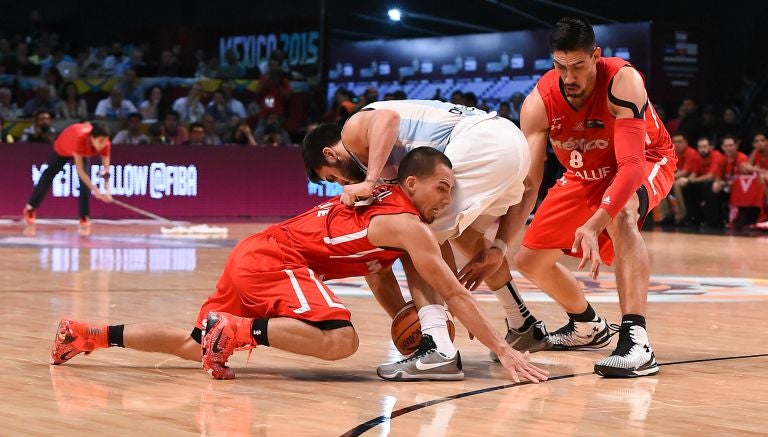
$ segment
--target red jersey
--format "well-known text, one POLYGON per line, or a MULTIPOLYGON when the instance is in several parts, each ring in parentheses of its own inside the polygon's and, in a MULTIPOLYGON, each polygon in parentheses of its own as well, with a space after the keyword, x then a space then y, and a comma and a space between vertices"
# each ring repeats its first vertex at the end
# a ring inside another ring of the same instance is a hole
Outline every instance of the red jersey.
POLYGON ((58 155, 66 157, 71 157, 75 154, 82 156, 95 156, 100 154, 102 156, 110 156, 111 144, 108 140, 105 146, 100 153, 94 149, 90 140, 90 136, 93 126, 89 123, 76 123, 64 128, 54 143, 54 150, 58 155))
POLYGON ((701 157, 696 150, 691 147, 686 147, 685 152, 681 155, 677 155, 678 160, 677 165, 677 170, 681 170, 686 171, 692 173, 696 169, 699 164, 701 157))
POLYGON ((725 161, 725 156, 719 150, 712 150, 707 157, 701 157, 693 170, 693 175, 698 176, 702 176, 711 173, 716 176, 722 174, 725 161))
POLYGON ((729 159, 726 154, 720 173, 716 175, 721 179, 728 181, 734 180, 735 175, 744 173, 741 170, 741 165, 748 162, 749 158, 742 152, 738 152, 734 159, 729 159))
POLYGON ((752 165, 758 168, 764 169, 768 169, 768 154, 761 154, 756 150, 751 153, 750 161, 752 165))
MULTIPOLYGON (((618 170, 614 147, 614 125, 616 120, 608 108, 608 86, 619 69, 630 64, 622 58, 599 58, 595 86, 587 100, 580 109, 576 110, 566 98, 564 86, 556 70, 551 70, 542 76, 537 85, 537 89, 543 99, 550 128, 549 135, 553 148, 558 159, 567 170, 565 176, 569 178, 576 178, 586 182, 612 179, 618 170)), ((646 135, 645 140, 645 160, 660 161, 665 157, 670 160, 675 158, 674 150, 669 134, 655 112, 649 101, 644 113, 646 135)))
POLYGON ((419 212, 398 186, 379 186, 369 201, 369 205, 350 208, 341 203, 338 196, 298 216, 270 227, 262 232, 274 236, 284 251, 298 255, 304 260, 296 260, 310 268, 323 280, 367 275, 388 267, 404 253, 398 250, 380 248, 372 245, 367 238, 368 227, 372 218, 379 215, 385 215, 407 213, 419 216, 419 212))

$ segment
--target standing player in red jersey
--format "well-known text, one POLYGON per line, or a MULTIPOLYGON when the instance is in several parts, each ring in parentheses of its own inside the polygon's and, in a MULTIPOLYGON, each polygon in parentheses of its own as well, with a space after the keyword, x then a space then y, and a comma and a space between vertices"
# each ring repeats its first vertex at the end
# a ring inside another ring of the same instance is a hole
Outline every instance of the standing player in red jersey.
MULTIPOLYGON (((275 225, 240 242, 232 251, 215 291, 201 307, 193 333, 159 323, 141 323, 130 325, 99 326, 65 319, 60 322, 51 354, 51 364, 60 364, 80 353, 111 346, 119 346, 144 351, 169 353, 189 360, 199 360, 202 352, 203 367, 216 379, 231 379, 236 375, 225 363, 233 351, 239 347, 271 346, 291 352, 331 360, 344 358, 354 353, 358 346, 358 338, 350 320, 351 314, 322 280, 367 275, 389 267, 398 257, 428 280, 451 306, 453 313, 485 344, 497 353, 515 381, 519 381, 518 374, 534 382, 545 380, 547 373, 528 363, 527 356, 511 348, 479 309, 470 293, 464 289, 442 259, 439 247, 425 223, 431 223, 450 202, 454 179, 450 161, 439 151, 429 148, 419 148, 407 155, 401 163, 398 173, 400 184, 389 189, 382 187, 368 200, 350 209, 336 197, 294 218, 275 225)), ((433 341, 428 338, 421 345, 428 349, 409 362, 414 369, 398 368, 399 375, 386 375, 388 379, 411 379, 414 374, 421 379, 462 379, 460 354, 448 357, 437 352, 433 341), (425 367, 432 371, 428 375, 421 372, 425 367)))
POLYGON ((50 189, 54 178, 70 159, 74 159, 80 183, 78 210, 79 220, 79 234, 84 235, 90 235, 90 225, 89 220, 90 212, 89 205, 91 192, 99 199, 105 202, 111 202, 109 183, 106 184, 106 192, 102 193, 93 183, 87 172, 87 157, 100 155, 103 168, 101 174, 103 178, 108 179, 109 175, 111 144, 109 138, 109 131, 101 124, 84 122, 71 125, 64 129, 54 143, 54 149, 48 161, 47 166, 34 189, 23 211, 24 220, 26 225, 25 234, 33 235, 35 231, 36 210, 50 189))
MULTIPOLYGON (((521 124, 532 152, 532 165, 525 183, 527 188, 520 206, 524 218, 533 208, 541 180, 547 140, 551 141, 557 157, 567 170, 563 177, 550 189, 523 238, 522 247, 514 259, 519 271, 553 297, 568 313, 570 322, 550 335, 555 349, 564 350, 600 348, 610 344, 609 326, 588 303, 573 274, 557 261, 564 253, 581 258, 579 269, 590 263, 591 276, 596 279, 601 263, 610 264, 614 261, 622 318, 617 347, 610 356, 595 363, 595 372, 603 376, 632 377, 657 374, 658 367, 648 339, 645 319, 649 278, 649 255, 638 228, 646 216, 668 193, 674 181, 676 157, 669 135, 648 100, 642 76, 627 61, 617 58, 602 58, 590 23, 579 18, 563 18, 556 23, 548 37, 555 68, 543 76, 522 107, 521 124)), ((514 235, 524 224, 521 219, 510 234, 514 235)))

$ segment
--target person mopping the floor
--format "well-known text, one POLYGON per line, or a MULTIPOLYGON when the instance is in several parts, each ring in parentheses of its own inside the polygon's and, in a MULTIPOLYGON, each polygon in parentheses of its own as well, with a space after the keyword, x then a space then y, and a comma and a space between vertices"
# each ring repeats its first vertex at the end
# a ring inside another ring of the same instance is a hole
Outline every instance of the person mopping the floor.
POLYGON ((94 185, 87 171, 87 157, 100 155, 103 168, 100 174, 105 180, 109 180, 109 170, 111 146, 108 129, 104 126, 97 123, 84 122, 71 125, 64 129, 54 143, 54 148, 48 161, 47 166, 33 190, 23 212, 24 219, 26 226, 24 235, 34 235, 35 229, 36 210, 50 189, 54 178, 63 168, 70 159, 74 160, 80 182, 78 210, 79 220, 79 234, 85 236, 90 235, 90 196, 91 192, 100 200, 108 203, 112 201, 110 190, 110 183, 105 183, 105 193, 94 185))

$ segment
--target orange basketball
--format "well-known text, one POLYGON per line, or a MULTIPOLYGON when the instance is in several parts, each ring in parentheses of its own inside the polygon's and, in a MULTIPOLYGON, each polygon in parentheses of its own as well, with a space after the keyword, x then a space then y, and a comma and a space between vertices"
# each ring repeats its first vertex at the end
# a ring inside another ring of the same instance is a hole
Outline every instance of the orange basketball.
MULTIPOLYGON (((409 355, 417 350, 421 340, 421 326, 415 306, 413 302, 410 301, 394 316, 391 327, 391 336, 394 344, 400 353, 404 355, 409 355)), ((455 327, 450 315, 446 310, 448 317, 447 325, 450 337, 452 341, 455 337, 455 327)))

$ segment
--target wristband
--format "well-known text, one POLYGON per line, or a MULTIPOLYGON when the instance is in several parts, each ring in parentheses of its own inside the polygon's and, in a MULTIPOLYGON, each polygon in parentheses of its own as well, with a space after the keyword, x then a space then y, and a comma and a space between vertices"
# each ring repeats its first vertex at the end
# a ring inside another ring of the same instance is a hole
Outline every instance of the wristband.
POLYGON ((491 248, 496 248, 501 251, 503 256, 506 256, 507 252, 507 245, 504 240, 500 239, 496 238, 491 246, 491 248))

